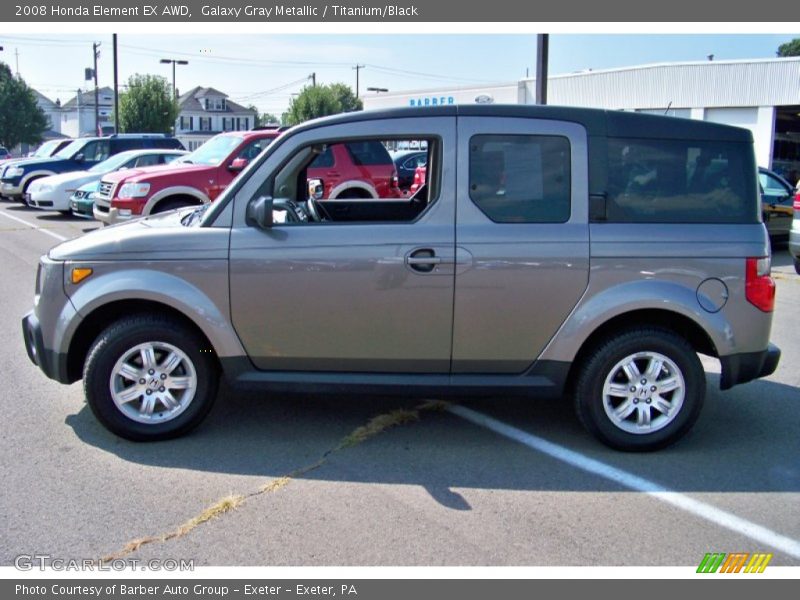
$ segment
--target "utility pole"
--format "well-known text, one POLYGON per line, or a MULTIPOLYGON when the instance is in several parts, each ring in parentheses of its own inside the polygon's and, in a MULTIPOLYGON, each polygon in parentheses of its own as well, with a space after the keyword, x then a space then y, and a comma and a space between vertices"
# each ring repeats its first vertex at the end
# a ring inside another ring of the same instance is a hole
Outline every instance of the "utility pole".
POLYGON ((99 117, 99 95, 98 78, 97 61, 100 55, 99 48, 101 43, 96 41, 93 45, 94 69, 93 68, 94 80, 94 96, 95 130, 95 134, 100 136, 99 117))
POLYGON ((312 72, 309 77, 311 79, 312 83, 312 87, 316 87, 316 73, 314 72, 312 72))
POLYGON ((16 75, 19 76, 19 55, 18 48, 15 48, 16 69, 16 75))
POLYGON ((549 50, 549 34, 537 34, 537 41, 536 74, 536 105, 547 105, 547 99, 548 58, 549 50))
POLYGON ((112 36, 113 46, 113 55, 114 87, 114 122, 115 120, 114 132, 119 134, 119 107, 118 84, 118 66, 117 43, 117 35, 115 32, 112 36))
POLYGON ((360 97, 359 96, 359 70, 365 68, 365 65, 361 65, 357 64, 357 65, 352 68, 356 71, 356 98, 360 97))

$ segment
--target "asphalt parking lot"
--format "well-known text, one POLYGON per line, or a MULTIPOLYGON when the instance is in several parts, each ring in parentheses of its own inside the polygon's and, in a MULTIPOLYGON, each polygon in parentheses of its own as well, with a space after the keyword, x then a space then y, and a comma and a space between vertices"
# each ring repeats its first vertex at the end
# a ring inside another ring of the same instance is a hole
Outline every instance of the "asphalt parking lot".
POLYGON ((97 223, 39 211, 0 199, 0 294, 3 299, 0 338, 3 384, 0 435, 2 493, 0 503, 0 564, 11 565, 17 555, 36 553, 71 559, 117 557, 194 559, 196 565, 697 565, 706 552, 772 552, 772 565, 800 565, 800 344, 800 283, 785 249, 776 250, 773 266, 778 288, 773 340, 784 352, 778 371, 770 378, 719 392, 716 361, 706 361, 709 382, 706 404, 696 428, 677 445, 653 454, 622 454, 603 447, 581 429, 569 402, 470 401, 449 410, 436 403, 379 398, 290 398, 235 394, 223 388, 210 417, 191 436, 168 442, 137 444, 114 437, 97 423, 84 402, 80 382, 67 387, 49 380, 26 358, 19 321, 32 304, 37 258, 55 243, 95 228, 97 223))

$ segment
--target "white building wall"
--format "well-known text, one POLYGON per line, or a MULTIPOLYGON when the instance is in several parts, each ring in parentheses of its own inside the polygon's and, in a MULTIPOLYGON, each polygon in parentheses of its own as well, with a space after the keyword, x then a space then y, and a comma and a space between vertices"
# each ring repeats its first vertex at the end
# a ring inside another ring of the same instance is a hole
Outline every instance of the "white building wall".
POLYGON ((770 106, 746 107, 706 108, 705 113, 705 120, 713 122, 737 126, 750 130, 754 138, 754 148, 758 165, 763 166, 770 166, 772 158, 775 112, 775 108, 770 106))

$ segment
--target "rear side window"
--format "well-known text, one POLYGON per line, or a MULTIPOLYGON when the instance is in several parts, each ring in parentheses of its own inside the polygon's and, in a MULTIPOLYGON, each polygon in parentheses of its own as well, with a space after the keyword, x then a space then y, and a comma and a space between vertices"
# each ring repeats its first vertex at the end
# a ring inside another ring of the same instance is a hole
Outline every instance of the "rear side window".
POLYGON ((346 146, 350 154, 354 164, 359 166, 378 165, 393 165, 393 162, 388 152, 381 142, 377 141, 361 141, 357 142, 348 142, 346 146))
POLYGON ((755 164, 751 146, 747 144, 708 141, 656 140, 609 138, 608 142, 609 156, 609 169, 607 221, 616 222, 661 223, 752 223, 758 220, 755 164))
POLYGON ((521 135, 478 135, 470 139, 469 174, 469 193, 472 200, 491 220, 500 223, 551 223, 566 222, 570 216, 571 177, 570 166, 570 146, 568 138, 557 136, 521 135))

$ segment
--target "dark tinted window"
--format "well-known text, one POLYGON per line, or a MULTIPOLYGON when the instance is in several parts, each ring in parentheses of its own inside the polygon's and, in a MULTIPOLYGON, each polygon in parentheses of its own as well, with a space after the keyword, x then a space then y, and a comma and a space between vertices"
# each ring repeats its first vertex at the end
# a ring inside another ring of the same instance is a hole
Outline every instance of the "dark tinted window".
POLYGON ((184 148, 181 142, 176 138, 170 137, 165 138, 152 138, 150 143, 147 147, 151 147, 163 149, 174 149, 183 150, 184 148))
POLYGON ((607 220, 615 222, 684 223, 732 223, 755 222, 758 218, 755 165, 751 145, 738 143, 668 140, 612 139, 608 140, 609 156, 609 170, 607 220))
POLYGON ((111 140, 113 151, 115 154, 120 152, 145 148, 144 140, 140 138, 112 138, 111 140))
POLYGON ((474 203, 493 221, 504 223, 531 223, 564 222, 570 218, 570 147, 567 138, 554 136, 480 135, 472 137, 470 144, 469 194, 474 203))
POLYGON ((108 140, 98 140, 100 141, 89 142, 82 148, 81 152, 83 155, 84 160, 98 162, 105 160, 109 157, 109 144, 108 140))
POLYGON ((393 163, 389 154, 383 144, 378 141, 361 141, 357 142, 348 142, 346 146, 350 154, 354 164, 359 166, 387 164, 392 165, 393 163))
POLYGON ((242 158, 248 160, 254 160, 269 143, 269 140, 265 139, 258 139, 260 140, 255 140, 246 145, 239 153, 238 158, 242 158))
POLYGON ((324 151, 309 165, 309 168, 328 168, 333 166, 334 162, 333 154, 331 145, 328 145, 324 151))

